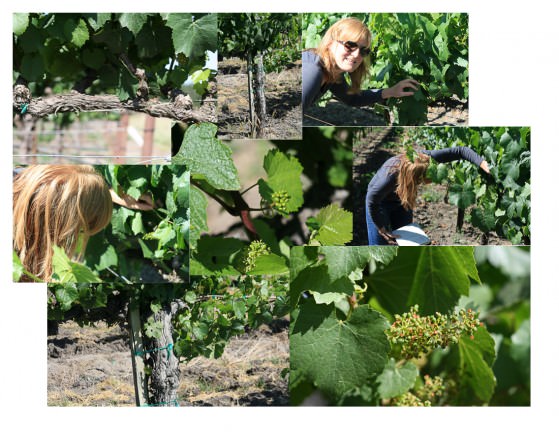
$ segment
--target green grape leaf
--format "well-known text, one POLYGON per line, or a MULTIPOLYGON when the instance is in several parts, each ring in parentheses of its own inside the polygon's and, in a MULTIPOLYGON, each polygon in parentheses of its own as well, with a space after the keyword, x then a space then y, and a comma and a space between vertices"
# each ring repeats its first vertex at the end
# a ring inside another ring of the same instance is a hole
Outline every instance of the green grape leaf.
POLYGON ((208 229, 206 218, 207 199, 204 193, 196 187, 192 187, 190 191, 190 227, 189 242, 192 249, 197 250, 197 243, 202 233, 208 231, 208 229))
POLYGON ((314 219, 318 224, 315 233, 310 237, 312 238, 311 245, 316 241, 319 245, 332 246, 343 245, 351 241, 353 237, 353 214, 341 208, 335 203, 321 209, 314 219))
POLYGON ((172 159, 173 164, 185 165, 192 175, 198 177, 202 175, 213 188, 224 190, 240 190, 240 185, 237 170, 233 162, 231 149, 216 138, 217 126, 209 122, 190 126, 185 133, 181 147, 178 153, 172 159))
POLYGON ((148 21, 149 14, 137 13, 122 13, 118 20, 122 27, 127 27, 136 37, 144 25, 148 21))
POLYGON ((496 382, 492 369, 493 362, 495 361, 495 342, 485 328, 481 327, 474 333, 474 338, 464 335, 460 338, 458 344, 452 348, 451 357, 451 361, 458 375, 460 391, 459 396, 459 403, 471 405, 473 400, 481 403, 485 403, 489 402, 493 394, 495 388, 496 382))
POLYGON ((68 20, 64 25, 64 29, 65 33, 69 35, 72 44, 79 48, 81 48, 89 39, 89 31, 87 25, 83 19, 80 19, 77 23, 72 20, 68 20))
POLYGON ((30 81, 38 81, 42 79, 45 71, 43 60, 41 56, 37 54, 33 53, 29 53, 24 55, 22 59, 20 72, 24 78, 30 81))
POLYGON ((12 280, 15 282, 19 281, 23 275, 25 270, 23 265, 18 255, 14 250, 13 252, 13 267, 12 280))
POLYGON ((116 251, 113 245, 109 245, 104 252, 100 255, 99 259, 99 263, 95 265, 95 269, 98 271, 114 266, 118 266, 118 256, 116 251))
POLYGON ((288 214, 296 211, 303 205, 303 193, 301 179, 303 168, 295 156, 287 155, 276 149, 268 152, 264 159, 263 166, 268 176, 268 180, 259 179, 258 183, 260 195, 270 203, 274 203, 274 193, 283 193, 287 194, 288 198, 284 208, 276 210, 282 214, 288 214))
POLYGON ((63 312, 67 311, 71 309, 72 305, 79 297, 79 293, 77 288, 72 284, 62 284, 56 286, 55 291, 55 295, 56 299, 59 304, 61 309, 63 312))
POLYGON ((301 271, 308 267, 317 262, 318 258, 318 254, 319 248, 315 247, 305 246, 307 247, 299 246, 295 246, 290 249, 290 277, 293 281, 301 271))
POLYGON ((170 13, 167 18, 167 24, 172 30, 172 39, 177 53, 183 53, 190 58, 204 57, 207 51, 217 51, 217 14, 208 14, 194 20, 191 14, 177 13, 170 13))
POLYGON ((486 233, 495 229, 496 227, 497 219, 495 216, 495 205, 489 202, 484 208, 476 207, 471 210, 471 223, 482 231, 486 233))
MULTIPOLYGON (((354 290, 353 284, 349 278, 345 276, 335 280, 332 280, 328 272, 328 267, 323 264, 313 267, 308 267, 298 273, 297 277, 291 281, 290 287, 291 297, 293 304, 297 304, 300 296, 303 292, 308 291, 314 294, 336 293, 351 296, 354 290)), ((318 296, 321 302, 333 302, 338 300, 340 296, 318 296)))
POLYGON ((399 368, 394 359, 390 358, 384 369, 377 379, 378 387, 377 391, 381 399, 388 399, 398 396, 406 392, 414 386, 416 379, 419 375, 417 366, 411 362, 406 362, 399 368))
POLYGON ((29 24, 29 14, 27 13, 14 13, 13 16, 13 32, 16 36, 20 36, 24 33, 27 28, 29 24))
POLYGON ((285 258, 272 253, 268 254, 257 257, 255 260, 254 268, 246 274, 255 275, 270 275, 287 273, 289 270, 287 266, 285 258))
POLYGON ((480 283, 472 247, 462 247, 428 248, 419 248, 407 247, 398 249, 398 256, 385 268, 378 269, 366 281, 377 296, 382 306, 392 313, 402 313, 408 310, 411 305, 419 304, 421 314, 429 315, 438 312, 444 313, 451 310, 458 302, 461 295, 468 296, 471 279, 480 283))
POLYGON ((53 246, 53 255, 52 259, 53 279, 61 283, 76 282, 102 282, 87 266, 71 261, 68 257, 63 249, 57 246, 53 246))
POLYGON ((379 313, 366 306, 358 306, 346 321, 337 319, 335 306, 317 305, 308 301, 295 312, 290 334, 290 351, 291 367, 301 372, 310 380, 329 398, 335 400, 351 389, 361 385, 367 380, 383 372, 390 346, 384 331, 389 325, 386 319, 379 313))
POLYGON ((191 275, 238 275, 239 271, 235 268, 234 264, 236 255, 245 245, 241 240, 230 238, 217 238, 204 236, 199 239, 197 245, 197 252, 194 253, 190 261, 190 271, 191 275))
POLYGON ((452 184, 449 189, 449 202, 454 205, 462 209, 465 209, 469 206, 475 203, 475 194, 474 189, 470 181, 468 181, 461 185, 459 184, 452 184))
POLYGON ((335 280, 345 276, 349 276, 354 271, 362 270, 367 263, 371 261, 384 264, 390 263, 398 253, 398 247, 393 247, 389 248, 383 247, 360 247, 352 246, 340 247, 328 246, 318 248, 320 253, 324 255, 329 274, 331 279, 335 280))

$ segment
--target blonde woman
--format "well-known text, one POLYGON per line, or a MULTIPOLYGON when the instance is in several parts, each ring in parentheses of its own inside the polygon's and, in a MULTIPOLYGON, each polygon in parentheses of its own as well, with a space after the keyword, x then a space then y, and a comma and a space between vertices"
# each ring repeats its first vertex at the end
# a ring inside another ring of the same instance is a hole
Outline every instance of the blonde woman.
POLYGON ((116 194, 107 184, 105 180, 92 166, 82 165, 34 165, 14 170, 13 193, 13 247, 26 270, 38 278, 47 282, 51 281, 53 249, 54 245, 61 247, 69 257, 80 258, 86 247, 89 238, 106 227, 111 222, 113 202, 133 209, 148 210, 153 208, 153 203, 150 198, 135 200, 125 194, 116 194))
POLYGON ((473 150, 467 147, 458 146, 440 150, 423 150, 410 159, 407 154, 392 157, 382 165, 368 185, 366 200, 366 220, 368 233, 369 245, 379 245, 396 244, 396 237, 390 232, 413 222, 413 211, 416 205, 416 200, 419 186, 423 183, 427 183, 426 172, 432 157, 438 163, 451 162, 457 160, 466 160, 478 166, 486 173, 490 172, 487 162, 473 150))
POLYGON ((313 105, 329 89, 340 101, 353 106, 364 106, 373 104, 392 97, 398 98, 413 95, 417 88, 418 82, 412 79, 402 80, 394 86, 386 89, 370 90, 361 91, 361 84, 369 68, 369 58, 371 42, 371 34, 366 25, 356 18, 346 18, 338 21, 328 29, 317 48, 304 51, 302 59, 303 69, 302 97, 304 110, 313 105), (345 74, 349 74, 351 85, 346 83, 345 74))

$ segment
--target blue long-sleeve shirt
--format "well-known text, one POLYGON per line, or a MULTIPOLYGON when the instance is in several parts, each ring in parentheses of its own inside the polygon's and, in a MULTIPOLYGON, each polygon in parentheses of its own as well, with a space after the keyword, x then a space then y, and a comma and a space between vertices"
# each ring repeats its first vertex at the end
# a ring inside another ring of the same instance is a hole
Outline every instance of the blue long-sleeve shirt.
MULTIPOLYGON (((381 212, 380 205, 383 202, 400 202, 400 199, 396 193, 398 172, 398 166, 400 162, 400 156, 394 156, 386 161, 377 172, 370 182, 368 186, 366 197, 366 208, 377 227, 388 227, 390 222, 386 219, 386 215, 381 212)), ((439 150, 423 150, 420 152, 428 155, 440 163, 444 163, 459 160, 466 160, 478 166, 482 163, 484 159, 471 149, 463 146, 458 146, 439 150)))
POLYGON ((347 105, 356 106, 367 106, 382 101, 381 90, 365 90, 355 94, 349 94, 350 87, 343 78, 341 82, 321 85, 324 71, 321 59, 317 54, 312 51, 304 51, 302 57, 302 75, 303 79, 302 86, 302 98, 303 110, 313 105, 326 91, 330 90, 334 96, 347 105))

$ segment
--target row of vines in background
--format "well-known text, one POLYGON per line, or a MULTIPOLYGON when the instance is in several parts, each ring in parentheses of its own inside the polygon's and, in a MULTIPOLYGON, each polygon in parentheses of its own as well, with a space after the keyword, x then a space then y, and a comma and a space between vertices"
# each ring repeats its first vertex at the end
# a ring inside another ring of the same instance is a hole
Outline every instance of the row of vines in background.
POLYGON ((426 123, 428 106, 438 102, 446 102, 453 98, 462 101, 467 100, 469 92, 468 75, 468 15, 463 13, 399 13, 395 14, 377 13, 311 13, 303 14, 302 25, 303 48, 316 48, 320 40, 328 28, 341 18, 352 16, 362 20, 368 27, 372 33, 371 62, 368 79, 364 80, 364 88, 387 88, 406 78, 412 78, 420 82, 420 89, 411 97, 389 100, 388 105, 393 113, 395 124, 406 125, 420 125, 426 123))
POLYGON ((251 133, 253 138, 262 136, 266 121, 265 78, 265 72, 280 71, 288 65, 300 59, 300 17, 296 14, 274 13, 230 13, 228 14, 219 14, 218 24, 219 44, 219 55, 223 57, 238 57, 247 62, 247 84, 249 99, 249 106, 251 133))
POLYGON ((139 332, 143 340, 144 352, 134 352, 134 340, 131 338, 132 361, 141 356, 145 369, 139 373, 145 378, 135 384, 143 388, 136 391, 145 392, 147 403, 152 406, 169 405, 180 405, 180 395, 177 395, 180 363, 186 363, 196 357, 219 358, 232 337, 284 317, 289 311, 288 277, 259 276, 254 277, 235 277, 193 278, 190 284, 133 284, 117 283, 91 284, 77 283, 48 285, 48 315, 50 332, 55 333, 59 322, 74 321, 81 326, 104 322, 110 325, 119 324, 134 332, 130 310, 138 309, 141 325, 139 332))
POLYGON ((486 247, 393 248, 379 247, 294 247, 292 251, 291 279, 292 317, 290 328, 290 350, 291 354, 290 393, 292 404, 299 405, 309 398, 330 405, 417 406, 530 405, 530 252, 528 248, 486 247))
POLYGON ((484 233, 494 232, 516 244, 530 244, 531 200, 531 176, 530 127, 523 127, 447 128, 418 128, 405 132, 407 142, 415 143, 426 149, 440 149, 458 145, 470 147, 488 162, 491 175, 481 174, 479 168, 470 164, 431 164, 427 175, 436 183, 449 183, 448 201, 463 211, 469 208, 469 221, 484 233))

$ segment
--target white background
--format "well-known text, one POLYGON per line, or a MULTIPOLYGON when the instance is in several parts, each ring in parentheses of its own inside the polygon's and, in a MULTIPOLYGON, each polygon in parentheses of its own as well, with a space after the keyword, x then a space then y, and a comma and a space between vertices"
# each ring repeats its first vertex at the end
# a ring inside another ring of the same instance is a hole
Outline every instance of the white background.
POLYGON ((114 430, 124 428, 139 432, 146 429, 173 430, 283 431, 309 427, 317 431, 350 429, 410 431, 434 430, 485 431, 494 428, 505 432, 557 425, 559 346, 557 332, 559 250, 554 243, 557 237, 552 231, 559 208, 556 197, 559 171, 556 162, 559 147, 557 108, 559 23, 551 1, 438 0, 380 1, 367 0, 329 1, 285 0, 271 4, 261 1, 237 1, 185 2, 161 0, 157 2, 137 1, 133 2, 97 1, 93 3, 42 1, 3 2, 0 25, 4 60, 0 75, 3 104, 1 108, 2 135, 1 180, 1 273, 0 404, 2 428, 11 431, 72 429, 82 431, 114 430), (156 7, 158 12, 324 12, 468 12, 470 17, 470 107, 469 126, 532 126, 532 132, 532 348, 532 407, 528 408, 217 408, 144 409, 128 408, 50 408, 46 406, 46 292, 44 285, 11 284, 11 235, 12 133, 11 88, 12 12, 49 11, 116 12, 120 11, 153 12, 156 7))

